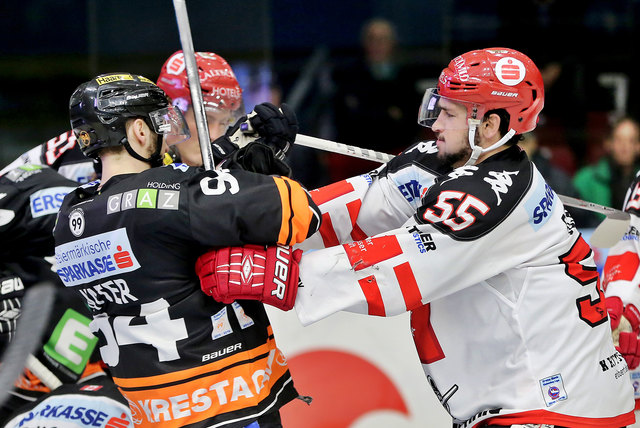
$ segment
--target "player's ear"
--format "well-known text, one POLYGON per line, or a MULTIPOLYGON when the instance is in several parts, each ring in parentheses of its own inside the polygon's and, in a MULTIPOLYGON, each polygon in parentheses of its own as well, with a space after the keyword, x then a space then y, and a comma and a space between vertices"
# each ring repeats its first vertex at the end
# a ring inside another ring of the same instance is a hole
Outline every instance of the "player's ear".
POLYGON ((484 141, 496 141, 501 138, 500 131, 501 117, 497 114, 493 113, 485 117, 480 127, 480 131, 482 135, 484 141))
POLYGON ((136 118, 127 122, 127 138, 130 144, 138 146, 142 146, 146 145, 149 140, 150 142, 151 131, 150 129, 144 120, 140 118, 136 118))

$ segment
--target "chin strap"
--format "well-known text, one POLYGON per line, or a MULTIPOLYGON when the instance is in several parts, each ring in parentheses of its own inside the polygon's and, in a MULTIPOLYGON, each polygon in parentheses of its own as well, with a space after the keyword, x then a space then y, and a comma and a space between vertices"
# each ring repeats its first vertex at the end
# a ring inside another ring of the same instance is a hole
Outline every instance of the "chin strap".
POLYGON ((464 165, 465 166, 475 165, 480 155, 495 149, 503 145, 512 138, 515 134, 515 130, 511 129, 499 140, 497 142, 486 148, 484 148, 475 145, 475 141, 476 129, 480 125, 481 121, 477 119, 468 119, 469 129, 468 134, 468 138, 470 146, 472 150, 471 156, 464 165))
POLYGON ((145 158, 136 152, 130 145, 127 138, 125 136, 121 141, 121 143, 125 148, 129 155, 130 155, 134 158, 143 162, 149 163, 151 167, 158 167, 163 165, 163 158, 160 154, 162 147, 162 141, 163 135, 158 134, 158 139, 156 149, 154 153, 148 158, 145 158))

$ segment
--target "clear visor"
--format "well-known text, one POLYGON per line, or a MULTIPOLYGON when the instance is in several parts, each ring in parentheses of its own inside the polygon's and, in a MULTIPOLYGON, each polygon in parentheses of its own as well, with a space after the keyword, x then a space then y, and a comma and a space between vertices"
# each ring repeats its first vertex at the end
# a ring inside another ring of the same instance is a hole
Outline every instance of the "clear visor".
POLYGON ((468 127, 468 119, 478 119, 483 117, 484 113, 484 107, 480 104, 458 100, 439 95, 436 88, 431 88, 426 90, 420 108, 418 118, 418 124, 428 128, 432 128, 435 122, 439 121, 439 127, 443 129, 464 129, 468 127))
POLYGON ((209 118, 211 112, 218 116, 222 116, 222 113, 228 112, 230 118, 228 126, 232 125, 241 117, 245 114, 244 103, 242 99, 237 100, 232 102, 226 101, 222 98, 215 96, 207 95, 203 95, 203 104, 209 118))
MULTIPOLYGON (((243 100, 241 99, 230 104, 223 99, 213 96, 203 95, 203 103, 209 128, 217 130, 209 132, 214 134, 215 138, 225 133, 227 129, 237 122, 237 120, 246 114, 243 100)), ((191 99, 182 98, 177 98, 172 101, 173 105, 177 106, 183 113, 187 113, 191 104, 191 99)))
POLYGON ((188 127, 180 109, 175 106, 169 106, 169 107, 157 110, 149 113, 149 117, 153 126, 155 132, 163 135, 166 142, 169 146, 177 144, 190 138, 191 135, 188 127))

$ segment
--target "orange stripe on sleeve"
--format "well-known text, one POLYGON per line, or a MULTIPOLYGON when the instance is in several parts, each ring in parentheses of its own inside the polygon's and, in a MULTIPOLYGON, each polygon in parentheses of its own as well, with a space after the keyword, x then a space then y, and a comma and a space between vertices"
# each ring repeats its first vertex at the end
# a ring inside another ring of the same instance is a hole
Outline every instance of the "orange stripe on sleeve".
POLYGON ((293 245, 301 242, 305 240, 309 232, 309 228, 313 215, 309 206, 309 199, 305 191, 300 184, 285 177, 273 177, 280 194, 282 209, 282 215, 280 232, 278 238, 278 243, 285 245, 293 245))

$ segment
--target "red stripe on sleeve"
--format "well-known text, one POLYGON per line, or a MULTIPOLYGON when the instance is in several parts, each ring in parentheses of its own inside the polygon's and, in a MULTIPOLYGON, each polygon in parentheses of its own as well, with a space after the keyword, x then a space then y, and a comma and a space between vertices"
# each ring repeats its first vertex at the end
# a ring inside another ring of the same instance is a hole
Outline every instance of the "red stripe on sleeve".
POLYGON ((362 203, 360 199, 350 202, 346 205, 350 218, 352 226, 351 236, 354 241, 358 241, 367 238, 367 236, 360 228, 357 224, 357 219, 362 203))
POLYGON ((355 271, 359 271, 375 264, 389 259, 398 255, 402 254, 402 250, 396 236, 391 235, 372 238, 368 238, 362 241, 357 241, 352 243, 342 244, 351 264, 355 271))
POLYGON ((354 189, 353 185, 345 180, 343 180, 311 191, 309 192, 313 200, 318 206, 326 202, 353 191, 354 189))
POLYGON ((412 311, 410 323, 413 334, 414 341, 420 360, 422 364, 430 364, 446 357, 441 347, 430 322, 430 313, 431 311, 430 304, 428 304, 417 308, 412 311))
POLYGON ((404 263, 394 267, 394 271, 398 280, 405 303, 406 309, 408 310, 412 310, 422 305, 422 297, 413 272, 408 262, 404 263))
POLYGON ((361 278, 358 282, 366 298, 368 306, 368 314, 376 316, 385 316, 385 312, 384 305, 377 281, 373 275, 362 279, 361 278))
POLYGON ((357 224, 354 224, 353 227, 351 234, 352 239, 357 240, 363 240, 367 238, 367 234, 364 233, 357 224))
POLYGON ((333 227, 331 219, 329 213, 323 213, 322 216, 322 223, 319 232, 322 238, 325 247, 330 247, 335 246, 339 244, 338 238, 333 227))

